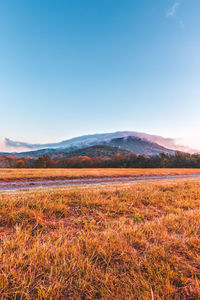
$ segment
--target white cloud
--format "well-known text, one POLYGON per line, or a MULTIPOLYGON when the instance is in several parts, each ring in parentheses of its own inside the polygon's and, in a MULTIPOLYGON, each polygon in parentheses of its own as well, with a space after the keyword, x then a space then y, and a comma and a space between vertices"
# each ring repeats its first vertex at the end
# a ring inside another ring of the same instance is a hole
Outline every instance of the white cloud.
POLYGON ((176 1, 168 11, 167 10, 166 17, 175 19, 176 20, 178 24, 181 29, 184 29, 185 27, 183 20, 179 17, 176 16, 176 12, 182 1, 180 1, 182 0, 176 1))
POLYGON ((175 14, 178 7, 179 7, 180 3, 179 1, 176 1, 171 8, 167 11, 166 16, 169 17, 174 17, 175 14))
MULTIPOLYGON (((19 149, 18 148, 13 146, 14 147, 7 146, 9 145, 6 145, 5 141, 6 140, 1 137, 0 138, 0 152, 19 152, 19 149)), ((21 148, 20 151, 24 151, 26 150, 27 152, 27 148, 21 148)))

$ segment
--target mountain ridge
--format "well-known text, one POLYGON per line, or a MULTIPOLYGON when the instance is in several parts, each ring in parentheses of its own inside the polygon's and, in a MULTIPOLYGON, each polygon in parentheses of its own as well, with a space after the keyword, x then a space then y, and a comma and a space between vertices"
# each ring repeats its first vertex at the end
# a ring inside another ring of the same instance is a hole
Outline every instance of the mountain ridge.
MULTIPOLYGON (((34 150, 49 149, 70 148, 73 150, 91 146, 101 144, 109 143, 112 139, 119 138, 124 138, 129 136, 142 139, 142 140, 157 144, 161 146, 170 150, 180 151, 193 153, 198 152, 185 146, 177 145, 177 144, 175 139, 162 137, 162 136, 148 134, 146 133, 131 131, 119 131, 111 133, 102 133, 85 135, 76 137, 59 142, 42 144, 32 144, 24 142, 16 141, 6 138, 5 141, 6 148, 27 149, 23 152, 34 150)), ((23 151, 18 151, 21 152, 23 151)))
POLYGON ((168 149, 153 142, 133 136, 124 136, 122 137, 116 137, 111 139, 107 138, 106 139, 94 140, 90 141, 89 146, 87 141, 85 144, 83 141, 75 144, 70 144, 69 143, 70 147, 64 148, 48 148, 30 151, 17 153, 10 153, 8 156, 24 157, 35 158, 47 155, 54 158, 57 157, 64 157, 71 156, 67 154, 74 152, 77 153, 77 157, 80 150, 84 151, 86 156, 88 155, 87 151, 89 151, 89 156, 95 157, 91 154, 91 150, 94 150, 95 153, 98 146, 104 147, 105 152, 104 155, 102 149, 102 156, 107 156, 108 147, 110 152, 117 152, 117 148, 119 153, 128 154, 128 152, 133 153, 139 155, 143 155, 150 156, 157 155, 163 152, 167 154, 173 155, 175 152, 174 150, 168 149))

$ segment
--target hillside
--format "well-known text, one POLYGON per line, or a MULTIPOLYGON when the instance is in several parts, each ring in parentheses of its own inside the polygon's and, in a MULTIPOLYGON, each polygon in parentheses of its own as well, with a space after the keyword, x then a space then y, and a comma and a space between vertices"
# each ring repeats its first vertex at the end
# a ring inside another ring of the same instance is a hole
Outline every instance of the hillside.
MULTIPOLYGON (((155 145, 155 151, 156 153, 160 151, 171 150, 188 152, 193 153, 198 151, 193 150, 183 146, 177 145, 176 140, 171 138, 165 138, 160 136, 144 133, 132 131, 117 131, 119 132, 109 133, 97 134, 85 135, 66 140, 57 143, 39 144, 32 144, 18 141, 14 141, 10 139, 6 138, 4 142, 6 149, 18 149, 17 153, 25 150, 23 149, 27 149, 27 151, 41 150, 46 149, 67 149, 71 151, 84 148, 91 146, 97 145, 108 144, 108 146, 113 139, 126 138, 130 137, 139 139, 143 141, 151 143, 148 147, 152 149, 150 152, 154 153, 154 143, 155 145), (158 146, 164 147, 159 149, 158 146)), ((145 154, 140 149, 137 153, 145 154)), ((143 146, 147 147, 147 143, 143 146)), ((134 152, 134 150, 130 150, 134 152)))
POLYGON ((68 158, 82 156, 86 156, 92 158, 96 157, 101 158, 111 158, 115 155, 118 154, 127 155, 132 154, 132 152, 127 150, 121 149, 119 147, 107 145, 96 145, 98 146, 93 146, 85 148, 78 150, 73 151, 65 154, 65 157, 68 158))
POLYGON ((134 152, 135 154, 148 155, 148 156, 157 155, 163 152, 164 153, 169 154, 173 154, 176 152, 173 150, 171 150, 161 146, 157 144, 140 138, 129 136, 128 137, 124 137, 112 139, 109 143, 111 145, 119 147, 122 149, 126 149, 126 150, 134 152))
MULTIPOLYGON (((76 138, 62 143, 69 146, 67 147, 47 148, 36 150, 29 151, 25 152, 13 153, 10 154, 6 153, 6 156, 13 155, 20 157, 27 157, 36 158, 40 157, 44 155, 48 155, 53 158, 58 157, 71 157, 77 155, 78 157, 80 152, 82 157, 83 153, 89 153, 88 155, 84 154, 90 157, 94 157, 93 151, 94 152, 103 157, 111 157, 112 152, 114 151, 114 154, 119 153, 119 151, 119 147, 121 151, 124 150, 131 151, 132 153, 150 156, 157 155, 161 153, 171 154, 174 155, 175 151, 150 141, 145 138, 142 138, 131 135, 127 137, 127 132, 119 132, 119 133, 103 135, 87 136, 80 138, 76 138), (114 146, 118 148, 118 149, 108 148, 102 147, 102 145, 106 146, 114 146), (68 155, 65 153, 72 153, 68 155), (100 145, 101 147, 95 147, 100 145), (95 148, 89 148, 93 146, 95 148), (105 151, 106 153, 101 152, 105 151)), ((56 144, 57 146, 61 144, 56 144)))

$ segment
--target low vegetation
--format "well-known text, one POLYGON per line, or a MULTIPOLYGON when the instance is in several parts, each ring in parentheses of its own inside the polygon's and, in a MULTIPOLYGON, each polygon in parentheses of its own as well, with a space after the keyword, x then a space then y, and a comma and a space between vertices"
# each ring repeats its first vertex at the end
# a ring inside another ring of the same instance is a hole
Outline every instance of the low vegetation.
POLYGON ((99 149, 94 151, 85 150, 85 149, 75 151, 68 153, 63 157, 52 158, 53 156, 44 155, 38 158, 30 157, 4 156, 0 156, 0 168, 200 168, 200 154, 190 154, 181 152, 177 152, 172 154, 162 153, 158 155, 150 156, 141 155, 137 155, 128 151, 117 148, 119 152, 118 154, 115 149, 116 154, 112 156, 112 151, 105 150, 99 149))
POLYGON ((43 189, 30 192, 0 193, 0 299, 200 299, 200 180, 180 180, 175 183, 171 181, 163 183, 118 184, 101 187, 43 189))
POLYGON ((200 174, 200 169, 156 169, 144 169, 140 168, 136 169, 127 168, 109 168, 99 169, 101 168, 93 169, 90 168, 86 169, 80 168, 82 169, 73 168, 75 169, 0 169, 0 182, 15 181, 35 180, 58 179, 73 179, 78 178, 76 179, 87 178, 118 177, 127 176, 125 177, 138 176, 150 176, 171 175, 192 174, 200 174))

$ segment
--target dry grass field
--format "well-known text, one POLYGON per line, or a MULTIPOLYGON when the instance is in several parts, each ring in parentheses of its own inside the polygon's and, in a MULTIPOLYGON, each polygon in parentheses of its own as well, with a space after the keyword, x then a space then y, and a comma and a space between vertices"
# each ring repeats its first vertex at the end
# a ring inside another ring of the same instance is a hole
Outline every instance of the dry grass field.
POLYGON ((166 175, 189 174, 200 174, 200 169, 135 169, 115 168, 113 169, 0 169, 0 181, 26 180, 31 180, 39 179, 37 180, 52 179, 62 179, 83 178, 108 177, 133 176, 141 176, 162 175, 166 175))
MULTIPOLYGON (((0 192, 0 299, 174 299, 200 299, 200 179, 185 180, 147 183, 127 184, 115 184, 104 186, 60 188, 15 192, 0 192)), ((82 170, 81 174, 74 170, 73 176, 89 176, 112 171, 82 170)), ((32 171, 26 170, 16 174, 5 172, 6 176, 32 176, 32 171)), ((59 170, 56 174, 67 176, 71 173, 67 170, 59 170)), ((42 174, 48 177, 52 171, 44 170, 42 174)), ((139 170, 141 175, 152 170, 139 170)), ((125 170, 116 171, 116 175, 125 170)), ((37 177, 41 174, 38 169, 37 177)), ((165 173, 169 170, 160 170, 165 173)))

